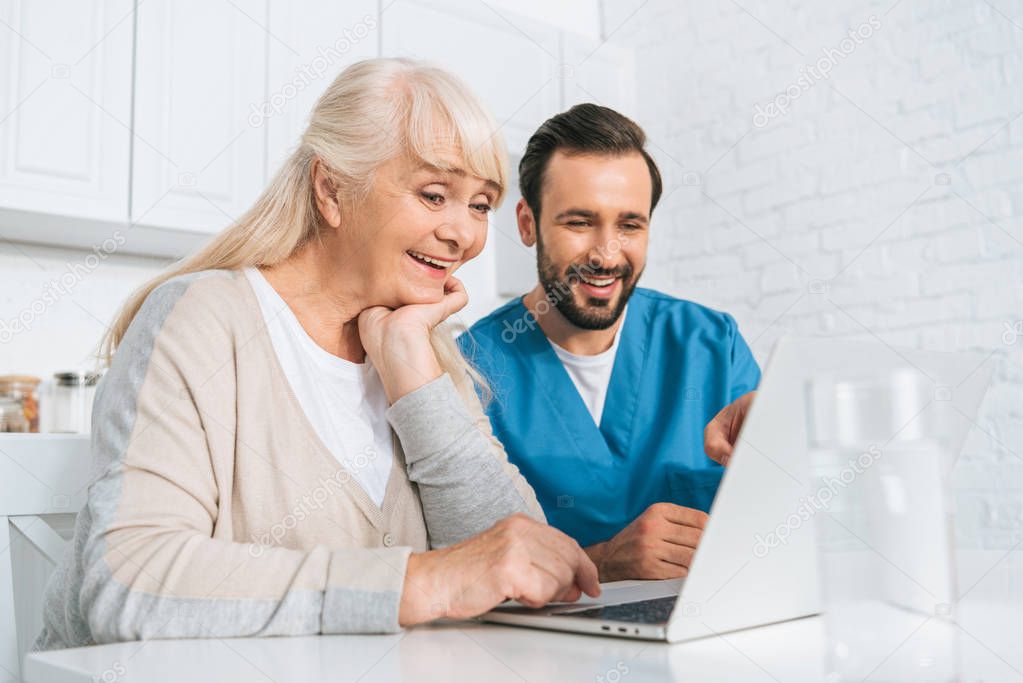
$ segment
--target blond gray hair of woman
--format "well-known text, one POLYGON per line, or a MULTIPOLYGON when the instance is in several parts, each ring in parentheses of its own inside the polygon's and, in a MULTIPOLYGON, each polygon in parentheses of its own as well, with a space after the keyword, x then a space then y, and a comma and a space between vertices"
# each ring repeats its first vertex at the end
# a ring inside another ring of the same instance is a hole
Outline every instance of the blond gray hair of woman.
MULTIPOLYGON (((180 261, 132 293, 101 344, 101 357, 108 363, 146 297, 162 283, 177 276, 210 269, 238 269, 279 264, 318 235, 320 223, 312 181, 312 164, 318 157, 333 179, 341 205, 352 211, 371 188, 375 169, 385 162, 404 154, 442 168, 451 166, 438 153, 456 146, 467 172, 498 184, 501 201, 507 186, 506 147, 497 125, 479 100, 461 80, 443 69, 410 59, 386 58, 359 61, 341 72, 318 100, 298 145, 251 208, 197 253, 180 261)), ((450 331, 443 324, 435 328, 430 338, 442 369, 457 378, 467 374, 485 390, 483 379, 462 357, 450 331)))

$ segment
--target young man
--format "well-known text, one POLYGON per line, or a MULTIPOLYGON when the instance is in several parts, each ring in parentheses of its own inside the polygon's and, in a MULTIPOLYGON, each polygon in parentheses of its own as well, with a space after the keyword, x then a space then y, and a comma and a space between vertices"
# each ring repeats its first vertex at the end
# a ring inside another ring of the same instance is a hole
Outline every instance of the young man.
POLYGON ((596 563, 602 581, 630 578, 667 578, 686 575, 724 469, 704 453, 704 427, 716 460, 724 462, 735 435, 729 429, 759 381, 760 371, 731 316, 636 285, 646 264, 651 215, 663 190, 659 169, 644 148, 645 134, 633 121, 608 108, 584 103, 546 121, 531 138, 519 167, 521 198, 516 208, 520 237, 527 246, 536 245, 539 281, 532 291, 491 313, 458 339, 463 351, 489 381, 494 397, 487 408, 494 432, 535 490, 550 523, 575 538, 596 563))

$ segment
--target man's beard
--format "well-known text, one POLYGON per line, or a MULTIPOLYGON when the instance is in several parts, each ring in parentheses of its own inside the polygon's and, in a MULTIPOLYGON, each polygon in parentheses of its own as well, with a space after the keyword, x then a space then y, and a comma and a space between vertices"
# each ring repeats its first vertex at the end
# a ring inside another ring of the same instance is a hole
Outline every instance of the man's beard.
POLYGON ((609 328, 617 322, 634 290, 638 280, 638 274, 634 279, 632 266, 627 263, 622 267, 610 270, 592 267, 589 263, 571 265, 560 275, 543 248, 542 242, 538 239, 537 244, 538 272, 539 279, 549 302, 553 304, 567 321, 579 328, 590 330, 601 330, 609 328), (588 297, 586 304, 580 306, 576 303, 573 285, 580 282, 580 273, 592 279, 612 277, 620 277, 622 289, 613 305, 610 299, 588 297))

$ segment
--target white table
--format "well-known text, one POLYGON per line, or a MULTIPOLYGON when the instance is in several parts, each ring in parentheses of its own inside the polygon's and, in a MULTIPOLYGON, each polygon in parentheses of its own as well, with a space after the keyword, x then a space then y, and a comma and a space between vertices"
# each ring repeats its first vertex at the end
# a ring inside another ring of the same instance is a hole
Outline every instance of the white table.
MULTIPOLYGON (((255 681, 306 683, 352 681, 467 681, 502 682, 591 681, 610 683, 652 681, 715 681, 817 683, 824 681, 820 656, 823 640, 820 619, 808 618, 688 643, 670 644, 566 634, 467 622, 452 622, 411 629, 398 635, 186 640, 158 640, 89 647, 30 655, 25 662, 26 683, 130 683, 255 681)), ((1023 682, 1023 650, 1019 627, 1023 617, 1019 605, 973 605, 961 616, 966 631, 960 632, 963 683, 1023 682)), ((884 680, 881 668, 875 680, 884 680)))

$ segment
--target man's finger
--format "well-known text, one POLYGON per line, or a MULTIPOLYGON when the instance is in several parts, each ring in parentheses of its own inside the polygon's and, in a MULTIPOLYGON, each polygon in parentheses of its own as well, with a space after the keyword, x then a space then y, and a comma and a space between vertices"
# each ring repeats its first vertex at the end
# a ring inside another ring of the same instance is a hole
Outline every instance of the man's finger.
POLYGON ((735 442, 756 395, 754 391, 746 393, 718 412, 705 428, 704 433, 704 445, 706 454, 712 459, 726 466, 731 458, 735 442))
POLYGON ((722 434, 712 434, 705 442, 705 452, 708 457, 722 465, 726 465, 732 454, 733 447, 722 434))
POLYGON ((662 539, 671 544, 696 548, 703 533, 703 529, 693 526, 673 525, 673 529, 662 539))
POLYGON ((682 567, 688 568, 692 563, 695 552, 695 548, 667 543, 665 543, 660 548, 657 556, 661 561, 682 567))
POLYGON ((722 418, 722 414, 720 412, 706 427, 704 433, 704 441, 705 451, 708 456, 721 464, 725 463, 732 453, 733 447, 729 437, 726 420, 722 418))
POLYGON ((663 518, 676 525, 680 525, 686 527, 694 527, 702 530, 706 525, 706 523, 709 518, 708 514, 703 511, 674 504, 666 503, 661 506, 663 518))

